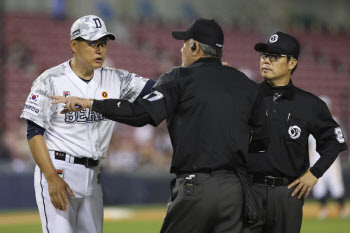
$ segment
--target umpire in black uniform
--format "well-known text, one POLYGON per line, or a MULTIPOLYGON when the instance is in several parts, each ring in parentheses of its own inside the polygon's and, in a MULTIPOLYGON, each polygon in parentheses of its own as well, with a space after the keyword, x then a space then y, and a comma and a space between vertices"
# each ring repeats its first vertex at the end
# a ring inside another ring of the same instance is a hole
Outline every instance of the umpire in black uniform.
MULTIPOLYGON (((176 174, 177 178, 171 182, 171 197, 168 204, 167 214, 160 232, 164 233, 237 233, 242 232, 243 226, 242 211, 243 203, 243 193, 241 182, 233 170, 237 167, 245 167, 247 162, 248 145, 252 136, 252 142, 257 150, 262 150, 266 147, 267 137, 267 119, 262 97, 259 91, 259 87, 242 73, 234 68, 222 65, 221 60, 224 37, 222 29, 214 20, 198 19, 185 31, 172 32, 173 38, 184 41, 182 49, 182 67, 178 67, 161 76, 155 85, 151 94, 132 103, 120 100, 93 101, 92 109, 103 114, 107 118, 135 126, 140 126, 149 123, 156 126, 166 119, 174 151, 170 172, 176 174)), ((71 99, 67 110, 74 111, 75 104, 91 108, 91 102, 84 99, 71 99)))
POLYGON ((259 43, 254 46, 256 51, 261 52, 260 67, 260 72, 265 81, 259 84, 264 93, 264 100, 267 110, 269 123, 270 145, 266 155, 262 156, 252 153, 248 155, 248 169, 254 190, 263 196, 266 203, 266 215, 263 221, 250 231, 254 233, 295 233, 300 232, 302 220, 302 209, 304 198, 308 197, 312 188, 334 161, 340 152, 347 149, 343 134, 339 126, 332 117, 325 103, 315 95, 295 87, 291 80, 291 75, 295 70, 297 66, 300 48, 298 41, 290 35, 280 32, 276 32, 268 39, 267 43, 259 43), (317 150, 321 156, 315 165, 310 168, 308 149, 308 138, 311 133, 317 141, 317 150))

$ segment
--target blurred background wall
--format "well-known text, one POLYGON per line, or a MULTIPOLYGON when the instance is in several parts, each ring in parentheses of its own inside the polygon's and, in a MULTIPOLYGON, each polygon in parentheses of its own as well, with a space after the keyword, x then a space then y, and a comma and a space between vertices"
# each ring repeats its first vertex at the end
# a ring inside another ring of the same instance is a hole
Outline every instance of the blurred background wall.
MULTIPOLYGON (((291 33, 300 41, 302 48, 298 68, 292 77, 293 82, 298 86, 317 95, 327 95, 332 101, 332 110, 347 135, 349 135, 350 120, 349 116, 350 100, 350 21, 347 16, 350 11, 350 0, 334 0, 330 2, 325 0, 292 1, 252 0, 247 1, 229 0, 181 0, 177 1, 165 0, 1 0, 0 5, 0 73, 0 182, 0 208, 15 208, 34 207, 33 174, 34 164, 26 139, 26 123, 21 121, 19 117, 33 80, 46 70, 71 58, 69 44, 70 26, 78 17, 89 14, 96 14, 104 19, 109 29, 117 35, 117 41, 109 43, 106 66, 121 68, 155 80, 163 73, 181 64, 180 50, 183 43, 171 39, 171 31, 175 29, 184 29, 197 17, 214 18, 223 26, 225 34, 224 53, 224 61, 246 73, 248 77, 256 81, 261 81, 259 74, 259 55, 252 49, 255 43, 266 40, 267 36, 278 30, 291 33)), ((170 165, 172 150, 164 122, 159 128, 148 126, 141 128, 134 128, 120 124, 116 126, 106 160, 102 164, 104 172, 102 176, 106 204, 164 202, 168 199, 168 182, 172 176, 168 173, 170 165), (133 190, 134 195, 119 188, 126 187, 133 190)), ((348 196, 350 195, 350 169, 348 152, 343 152, 341 156, 343 170, 348 196)))

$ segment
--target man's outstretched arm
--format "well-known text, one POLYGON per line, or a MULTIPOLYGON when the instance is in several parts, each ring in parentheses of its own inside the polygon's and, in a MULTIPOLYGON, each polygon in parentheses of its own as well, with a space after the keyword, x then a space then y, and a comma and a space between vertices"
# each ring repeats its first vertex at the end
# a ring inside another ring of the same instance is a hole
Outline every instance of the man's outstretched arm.
POLYGON ((150 124, 154 125, 152 119, 146 110, 138 100, 132 103, 126 100, 112 99, 106 100, 94 100, 91 109, 102 114, 102 115, 111 120, 126 124, 137 127, 140 127, 145 125, 150 124))
POLYGON ((139 99, 131 103, 126 100, 115 99, 99 100, 88 99, 76 97, 50 96, 54 100, 51 104, 66 104, 60 114, 79 111, 86 108, 89 108, 101 114, 105 117, 111 120, 137 127, 143 126, 147 124, 150 124, 154 126, 159 125, 154 122, 151 115, 157 114, 159 118, 165 119, 165 114, 163 117, 158 115, 163 111, 158 111, 158 113, 149 113, 149 111, 153 111, 152 109, 148 111, 146 109, 143 105, 154 105, 153 109, 154 108, 165 108, 165 104, 164 100, 150 103, 146 103, 148 99, 139 99))
POLYGON ((159 125, 163 120, 171 116, 174 112, 179 102, 180 96, 179 85, 173 75, 172 76, 173 71, 162 75, 154 86, 152 92, 142 98, 139 98, 131 103, 126 100, 117 99, 97 100, 74 97, 50 96, 54 100, 51 104, 63 104, 61 113, 64 114, 70 112, 75 112, 87 108, 89 108, 101 114, 106 118, 133 126, 142 126, 148 124, 155 126, 159 125))

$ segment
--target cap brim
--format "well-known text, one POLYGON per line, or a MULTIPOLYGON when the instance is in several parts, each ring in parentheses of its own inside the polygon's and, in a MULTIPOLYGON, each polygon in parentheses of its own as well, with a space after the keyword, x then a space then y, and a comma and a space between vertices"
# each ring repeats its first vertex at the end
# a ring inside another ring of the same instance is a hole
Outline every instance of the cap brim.
POLYGON ((114 40, 116 39, 114 38, 116 38, 114 34, 109 32, 104 32, 106 33, 99 33, 94 36, 92 40, 92 41, 97 40, 105 36, 107 36, 109 39, 114 40))
POLYGON ((174 39, 181 40, 187 40, 191 38, 189 34, 185 31, 174 31, 172 32, 172 36, 174 39))
POLYGON ((272 44, 260 43, 259 43, 255 45, 254 48, 256 51, 261 52, 273 53, 280 54, 286 54, 289 52, 285 50, 272 44))
POLYGON ((105 36, 107 36, 109 39, 114 40, 116 39, 114 38, 116 38, 114 34, 109 32, 105 32, 103 33, 99 33, 95 34, 92 38, 88 36, 84 35, 81 35, 77 37, 81 37, 86 40, 93 41, 97 40, 105 36))
POLYGON ((109 39, 114 40, 116 39, 116 36, 114 34, 110 33, 107 34, 107 35, 109 39))

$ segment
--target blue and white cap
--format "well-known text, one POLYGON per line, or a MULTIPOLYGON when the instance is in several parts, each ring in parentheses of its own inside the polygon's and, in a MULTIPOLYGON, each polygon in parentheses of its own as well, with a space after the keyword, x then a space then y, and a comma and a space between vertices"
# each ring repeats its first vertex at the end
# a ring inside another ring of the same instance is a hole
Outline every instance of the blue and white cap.
POLYGON ((73 24, 71 28, 71 40, 75 39, 79 37, 80 37, 86 40, 93 41, 100 39, 101 37, 108 36, 109 39, 114 40, 115 40, 115 35, 112 33, 108 32, 104 22, 100 17, 93 15, 88 15, 80 18, 76 20, 73 24))

